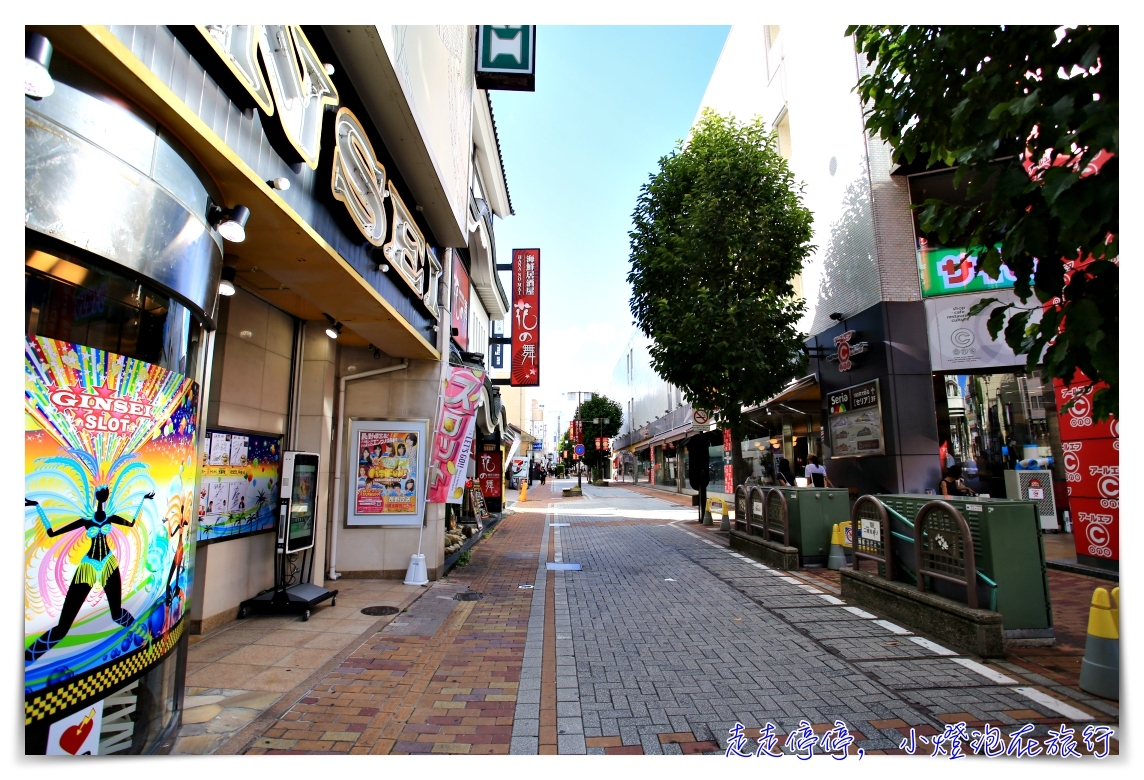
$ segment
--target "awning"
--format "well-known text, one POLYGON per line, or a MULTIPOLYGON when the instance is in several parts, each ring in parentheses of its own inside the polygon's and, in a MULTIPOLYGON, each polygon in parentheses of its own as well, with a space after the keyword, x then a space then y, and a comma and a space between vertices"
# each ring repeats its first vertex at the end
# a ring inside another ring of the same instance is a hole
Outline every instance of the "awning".
POLYGON ((645 446, 656 446, 679 440, 687 437, 693 433, 703 432, 707 430, 710 426, 699 426, 689 423, 689 424, 672 429, 651 439, 645 446))
POLYGON ((763 403, 744 409, 744 413, 748 414, 759 411, 776 404, 794 404, 807 407, 806 410, 799 408, 798 411, 816 411, 820 408, 821 400, 821 391, 816 375, 812 374, 791 382, 777 394, 763 403))

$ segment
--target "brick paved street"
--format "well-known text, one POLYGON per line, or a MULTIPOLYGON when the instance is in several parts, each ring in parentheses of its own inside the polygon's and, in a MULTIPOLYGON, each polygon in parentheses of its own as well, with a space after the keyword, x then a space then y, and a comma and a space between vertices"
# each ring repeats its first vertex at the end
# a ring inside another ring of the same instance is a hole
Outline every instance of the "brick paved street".
POLYGON ((1037 737, 1066 722, 1080 731, 1087 723, 1118 723, 1118 707, 1007 661, 985 663, 842 601, 826 582, 772 570, 727 548, 724 538, 694 523, 695 511, 674 501, 622 488, 584 488, 584 498, 562 499, 559 490, 566 481, 535 488, 473 553, 472 562, 431 587, 400 616, 350 653, 312 689, 277 716, 266 713, 219 752, 276 753, 355 753, 672 754, 723 753, 730 730, 738 721, 751 739, 769 722, 780 740, 805 722, 818 735, 842 721, 865 753, 898 753, 904 735, 938 735, 948 723, 993 724, 1008 732, 1015 723, 1034 723, 1037 737), (550 564, 581 563, 581 571, 552 570, 550 564))

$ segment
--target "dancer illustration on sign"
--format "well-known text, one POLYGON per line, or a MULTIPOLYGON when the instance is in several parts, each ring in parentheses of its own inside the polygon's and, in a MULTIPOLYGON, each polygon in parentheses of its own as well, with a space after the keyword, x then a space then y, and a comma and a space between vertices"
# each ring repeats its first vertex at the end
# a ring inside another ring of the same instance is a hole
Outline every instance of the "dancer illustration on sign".
POLYGON ((113 620, 124 628, 134 624, 135 617, 122 607, 122 583, 117 559, 107 540, 112 524, 133 527, 144 507, 143 501, 153 499, 156 493, 150 492, 143 496, 133 518, 128 521, 117 515, 107 516, 104 507, 109 497, 108 487, 100 487, 95 494, 97 507, 92 518, 80 518, 57 530, 53 530, 47 516, 37 501, 25 498, 25 505, 35 507, 41 523, 49 537, 56 537, 82 528, 91 542, 87 552, 76 569, 62 607, 58 624, 43 634, 26 650, 25 663, 32 663, 50 650, 68 634, 83 603, 93 588, 98 585, 104 589, 113 620))

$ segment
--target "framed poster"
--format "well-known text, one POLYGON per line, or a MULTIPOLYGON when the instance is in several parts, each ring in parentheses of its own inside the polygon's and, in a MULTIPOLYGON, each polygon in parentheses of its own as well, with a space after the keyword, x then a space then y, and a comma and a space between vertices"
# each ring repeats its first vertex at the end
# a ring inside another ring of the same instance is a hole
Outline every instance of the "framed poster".
POLYGON ((244 432, 208 429, 203 440, 199 497, 197 542, 202 544, 273 531, 276 523, 281 474, 281 437, 244 432))
POLYGON ((879 379, 829 393, 829 424, 832 458, 869 456, 885 454, 885 448, 881 409, 879 379))
POLYGON ((423 516, 425 500, 426 447, 428 420, 387 420, 351 418, 347 465, 355 471, 347 477, 347 509, 346 526, 419 525, 423 516))

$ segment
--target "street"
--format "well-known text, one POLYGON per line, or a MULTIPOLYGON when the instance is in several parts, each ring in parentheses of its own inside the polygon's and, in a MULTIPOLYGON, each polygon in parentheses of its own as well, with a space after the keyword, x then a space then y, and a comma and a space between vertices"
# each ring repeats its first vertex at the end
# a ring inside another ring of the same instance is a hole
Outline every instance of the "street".
MULTIPOLYGON (((693 509, 628 489, 585 486, 583 499, 558 498, 571 479, 531 488, 529 496, 474 551, 471 563, 432 585, 411 606, 304 688, 297 688, 219 748, 219 753, 691 754, 727 752, 736 724, 743 726, 739 752, 754 753, 759 729, 772 723, 779 751, 791 733, 823 751, 823 735, 854 739, 841 747, 852 755, 908 752, 911 731, 915 753, 929 754, 936 749, 924 740, 964 722, 967 738, 988 723, 1008 734, 1021 724, 1034 724, 1025 736, 1043 740, 1063 723, 1070 724, 1081 752, 1085 725, 1118 723, 1118 708, 1005 661, 983 663, 840 600, 826 583, 769 569, 729 549, 722 537, 695 524, 693 509), (581 571, 547 570, 548 563, 580 563, 581 571)), ((310 622, 324 619, 320 608, 310 622)))

